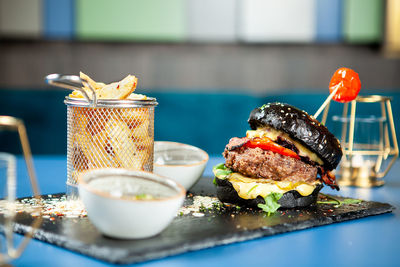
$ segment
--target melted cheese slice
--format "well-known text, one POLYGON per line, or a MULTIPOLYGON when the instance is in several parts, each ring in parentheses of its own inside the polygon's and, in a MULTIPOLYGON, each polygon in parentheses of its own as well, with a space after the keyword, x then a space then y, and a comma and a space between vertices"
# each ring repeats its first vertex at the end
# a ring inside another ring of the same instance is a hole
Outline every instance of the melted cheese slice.
POLYGON ((276 141, 278 137, 279 136, 284 139, 289 141, 294 144, 299 151, 299 155, 305 157, 309 157, 309 159, 316 162, 321 165, 323 165, 323 161, 314 153, 298 142, 294 140, 287 134, 283 132, 277 130, 270 127, 263 127, 261 128, 257 128, 257 130, 248 130, 246 134, 247 138, 263 137, 267 137, 274 141, 276 141))
POLYGON ((269 179, 257 179, 246 177, 238 173, 231 173, 227 178, 237 192, 240 197, 244 199, 254 199, 258 196, 265 197, 273 192, 281 193, 283 194, 289 191, 294 190, 298 192, 303 196, 307 196, 311 194, 320 182, 316 181, 312 183, 308 183, 300 182, 295 183, 287 181, 276 181, 269 179))

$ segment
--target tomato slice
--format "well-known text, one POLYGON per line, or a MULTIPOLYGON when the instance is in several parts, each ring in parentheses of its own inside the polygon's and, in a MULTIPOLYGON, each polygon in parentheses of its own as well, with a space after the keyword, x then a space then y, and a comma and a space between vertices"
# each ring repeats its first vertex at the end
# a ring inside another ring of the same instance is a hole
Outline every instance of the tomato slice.
POLYGON ((337 93, 333 96, 333 100, 344 103, 344 102, 348 102, 354 100, 357 96, 361 88, 361 82, 357 73, 353 70, 348 68, 342 67, 337 70, 333 75, 330 82, 329 86, 330 94, 334 91, 337 86, 339 87, 337 93))
POLYGON ((276 143, 271 140, 271 139, 267 137, 264 137, 260 138, 255 138, 251 140, 250 140, 244 145, 251 148, 255 148, 258 147, 264 150, 270 150, 270 151, 278 153, 282 155, 287 156, 298 159, 300 159, 299 155, 295 152, 276 143))

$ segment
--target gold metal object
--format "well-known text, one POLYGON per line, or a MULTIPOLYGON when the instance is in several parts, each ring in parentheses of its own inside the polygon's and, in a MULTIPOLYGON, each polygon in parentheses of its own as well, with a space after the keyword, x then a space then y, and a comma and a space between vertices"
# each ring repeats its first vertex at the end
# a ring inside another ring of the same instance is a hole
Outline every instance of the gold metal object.
MULTIPOLYGON (((359 96, 350 103, 350 115, 349 112, 349 103, 344 104, 341 120, 335 119, 341 123, 341 132, 340 136, 343 153, 343 157, 337 174, 338 178, 338 184, 346 186, 371 187, 384 185, 383 178, 388 172, 396 160, 399 154, 398 146, 391 105, 390 98, 378 95, 372 95, 368 96, 359 96), (373 119, 362 119, 356 114, 357 104, 361 103, 372 104, 376 104, 380 105, 380 117, 372 117, 373 119), (377 133, 376 140, 371 140, 374 138, 373 133, 377 133)), ((328 112, 327 108, 324 113, 324 118, 322 122, 325 124, 328 112)))
POLYGON ((78 197, 76 185, 81 174, 88 170, 103 168, 120 168, 138 170, 153 171, 154 131, 154 109, 158 102, 153 98, 149 98, 141 100, 108 100, 98 99, 95 107, 89 103, 86 99, 71 98, 67 97, 65 101, 67 108, 67 132, 68 137, 67 154, 67 193, 70 198, 78 197))
POLYGON ((157 103, 155 98, 132 99, 99 99, 95 90, 88 81, 77 76, 73 75, 49 74, 45 79, 48 84, 58 87, 80 91, 84 98, 66 97, 65 102, 67 106, 67 129, 68 133, 67 148, 67 194, 70 199, 79 197, 77 188, 78 180, 81 174, 88 170, 100 168, 121 168, 139 170, 152 171, 153 167, 154 133, 154 109, 157 103), (81 88, 84 84, 89 89, 90 94, 81 88))
POLYGON ((400 1, 396 0, 386 0, 386 13, 385 34, 384 51, 387 57, 400 58, 400 35, 398 34, 400 30, 400 15, 399 17, 400 9, 400 1))
MULTIPOLYGON (((14 248, 14 245, 12 233, 12 222, 15 217, 15 196, 15 192, 8 194, 7 203, 12 205, 7 205, 7 208, 12 209, 7 212, 10 216, 6 215, 4 219, 5 223, 5 234, 7 245, 7 255, 1 255, 0 262, 5 262, 17 258, 21 255, 35 231, 40 226, 42 221, 40 203, 41 205, 41 198, 32 159, 32 156, 28 139, 25 126, 22 120, 9 116, 0 116, 0 130, 15 131, 18 133, 28 173, 34 196, 38 204, 38 208, 34 209, 34 211, 37 216, 33 221, 30 230, 25 235, 19 246, 14 248)), ((14 191, 15 191, 16 180, 15 173, 10 176, 10 181, 7 181, 7 187, 14 186, 14 191)), ((15 168, 15 163, 10 156, 8 162, 11 165, 7 167, 15 168)), ((13 190, 8 188, 9 192, 13 190)), ((6 152, 1 155, 4 156, 6 152)))

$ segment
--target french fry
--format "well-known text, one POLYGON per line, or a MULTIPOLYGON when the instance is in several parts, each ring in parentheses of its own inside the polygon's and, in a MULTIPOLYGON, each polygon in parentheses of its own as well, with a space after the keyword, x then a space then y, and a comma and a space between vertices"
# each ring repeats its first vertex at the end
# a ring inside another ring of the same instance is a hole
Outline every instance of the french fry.
POLYGON ((80 171, 90 168, 119 167, 119 163, 114 158, 107 150, 107 139, 103 130, 106 123, 106 116, 99 110, 89 110, 85 108, 73 108, 73 123, 75 124, 72 128, 76 130, 73 134, 74 155, 72 161, 75 170, 80 171), (101 118, 97 117, 101 116, 101 118))
POLYGON ((85 128, 88 122, 88 119, 84 109, 82 108, 74 108, 73 114, 74 118, 72 120, 73 122, 76 126, 72 128, 79 130, 77 131, 83 131, 85 128))
POLYGON ((121 166, 116 157, 113 148, 107 135, 106 130, 105 132, 104 130, 91 137, 93 138, 93 142, 97 147, 101 148, 104 152, 108 154, 107 158, 109 158, 110 163, 108 166, 117 168, 121 167, 121 166))
MULTIPOLYGON (((96 82, 87 75, 82 72, 80 72, 80 78, 86 80, 88 83, 95 91, 100 89, 105 86, 105 84, 96 82)), ((69 94, 70 99, 71 98, 84 98, 83 94, 79 91, 76 90, 69 94)), ((92 91, 88 86, 84 85, 82 88, 88 95, 91 99, 92 97, 92 91)))
POLYGON ((136 155, 137 160, 140 165, 140 170, 145 170, 145 166, 149 159, 151 154, 147 150, 138 150, 137 154, 136 155))
MULTIPOLYGON (((80 72, 80 78, 87 81, 87 82, 95 91, 98 99, 127 99, 140 100, 147 99, 146 95, 136 94, 132 94, 136 88, 137 84, 137 79, 134 75, 129 75, 122 80, 121 81, 108 84, 105 84, 100 82, 96 82, 83 72, 80 72)), ((71 98, 84 98, 83 94, 79 91, 75 91, 68 95, 71 98)), ((90 98, 92 98, 92 91, 86 84, 81 88, 87 93, 90 98)))
POLYGON ((83 94, 79 91, 75 90, 73 92, 69 94, 69 97, 72 98, 84 98, 83 94))
POLYGON ((72 149, 72 164, 75 170, 79 171, 83 171, 89 168, 88 164, 88 160, 84 153, 83 152, 80 146, 78 145, 76 137, 76 133, 81 131, 85 127, 87 123, 87 119, 86 118, 82 113, 82 112, 81 108, 74 108, 73 110, 72 108, 72 113, 73 119, 71 120, 74 125, 70 128, 74 129, 71 136, 72 140, 70 140, 72 149))
POLYGON ((131 136, 129 136, 137 142, 145 143, 149 143, 149 138, 150 138, 148 130, 149 128, 149 120, 146 120, 144 121, 131 130, 131 136))
POLYGON ((150 119, 150 113, 148 109, 142 108, 135 108, 133 109, 120 109, 119 115, 122 119, 128 126, 131 130, 137 127, 143 123, 144 123, 150 119))
POLYGON ((105 85, 105 86, 98 90, 96 92, 98 99, 124 99, 128 97, 136 88, 137 83, 137 79, 134 75, 129 75, 119 82, 117 82, 105 85))
POLYGON ((109 117, 108 111, 105 109, 100 108, 96 109, 88 109, 86 113, 86 115, 88 119, 85 129, 88 132, 93 136, 97 134, 102 131, 103 131, 104 127, 105 127, 109 117))
POLYGON ((76 141, 79 146, 82 150, 89 162, 88 164, 90 168, 98 168, 113 167, 113 163, 114 161, 111 155, 109 155, 105 149, 94 142, 91 135, 86 133, 76 133, 76 141))
POLYGON ((73 154, 72 163, 75 170, 79 171, 83 171, 88 169, 88 160, 87 158, 79 146, 74 146, 73 149, 73 154))
POLYGON ((130 129, 130 136, 136 144, 139 151, 147 150, 148 155, 151 155, 152 143, 152 138, 149 133, 150 117, 150 110, 143 108, 134 108, 136 109, 121 110, 121 116, 124 121, 130 129))
MULTIPOLYGON (((104 87, 105 85, 104 83, 100 83, 96 82, 87 75, 85 73, 81 72, 80 73, 80 78, 87 81, 90 86, 95 90, 98 90, 104 87)), ((84 85, 84 89, 88 89, 85 91, 90 91, 91 93, 91 90, 85 86, 84 85)))
POLYGON ((150 117, 148 109, 135 109, 130 111, 131 115, 133 115, 130 121, 131 123, 134 122, 133 125, 127 124, 130 130, 130 136, 135 143, 140 154, 140 156, 143 160, 143 165, 145 164, 152 154, 152 138, 149 133, 150 117))
POLYGON ((107 125, 106 129, 108 138, 111 145, 116 158, 122 167, 125 168, 140 170, 143 170, 145 162, 146 162, 148 157, 147 153, 143 153, 137 149, 136 143, 132 139, 129 135, 130 131, 128 126, 122 121, 115 118, 110 118, 107 125))
POLYGON ((147 96, 142 94, 131 93, 126 99, 135 100, 146 100, 147 98, 147 96))

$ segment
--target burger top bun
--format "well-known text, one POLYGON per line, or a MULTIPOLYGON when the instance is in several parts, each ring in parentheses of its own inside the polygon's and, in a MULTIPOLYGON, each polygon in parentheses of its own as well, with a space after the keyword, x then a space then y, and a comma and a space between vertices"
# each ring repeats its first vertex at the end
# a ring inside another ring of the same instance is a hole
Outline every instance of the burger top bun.
POLYGON ((327 128, 314 118, 304 111, 287 104, 277 103, 269 103, 253 110, 250 115, 248 122, 253 130, 255 130, 260 127, 268 126, 280 131, 287 133, 290 137, 304 145, 319 156, 324 163, 325 170, 332 170, 336 168, 340 161, 342 156, 342 151, 340 143, 337 139, 327 128))

